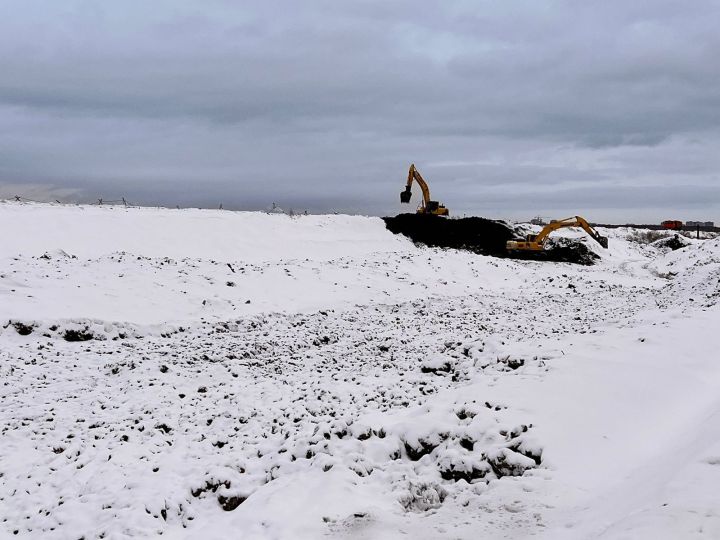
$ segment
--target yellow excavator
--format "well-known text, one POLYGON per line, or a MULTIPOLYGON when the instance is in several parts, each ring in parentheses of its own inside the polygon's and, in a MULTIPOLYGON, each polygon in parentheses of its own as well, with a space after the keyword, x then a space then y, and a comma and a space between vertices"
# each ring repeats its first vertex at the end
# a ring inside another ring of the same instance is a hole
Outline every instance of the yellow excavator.
POLYGON ((565 219, 552 221, 541 230, 539 234, 535 235, 528 235, 524 241, 507 241, 506 246, 509 251, 540 251, 544 250, 546 241, 549 235, 554 231, 561 228, 572 227, 581 227, 595 240, 604 248, 608 249, 608 238, 600 235, 585 219, 579 216, 575 216, 565 219))
POLYGON ((412 195, 411 188, 413 180, 417 182, 422 190, 423 198, 422 204, 418 208, 416 213, 420 214, 446 216, 450 215, 448 209, 443 205, 436 201, 430 200, 430 193, 428 185, 417 170, 414 164, 410 164, 407 183, 405 190, 400 193, 400 197, 401 203, 409 203, 412 195))

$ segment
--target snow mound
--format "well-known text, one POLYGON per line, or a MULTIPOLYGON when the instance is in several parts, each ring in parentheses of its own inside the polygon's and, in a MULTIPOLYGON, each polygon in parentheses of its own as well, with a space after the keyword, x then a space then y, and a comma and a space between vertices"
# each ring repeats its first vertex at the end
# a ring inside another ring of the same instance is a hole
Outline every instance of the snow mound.
POLYGON ((651 270, 661 276, 665 277, 671 281, 671 286, 664 291, 664 296, 668 302, 672 302, 680 307, 692 304, 707 307, 716 305, 720 299, 720 238, 715 238, 672 251, 658 258, 648 265, 651 270))
POLYGON ((651 243, 650 245, 658 249, 665 251, 672 251, 686 247, 693 244, 693 243, 685 237, 677 234, 665 237, 657 240, 651 243))

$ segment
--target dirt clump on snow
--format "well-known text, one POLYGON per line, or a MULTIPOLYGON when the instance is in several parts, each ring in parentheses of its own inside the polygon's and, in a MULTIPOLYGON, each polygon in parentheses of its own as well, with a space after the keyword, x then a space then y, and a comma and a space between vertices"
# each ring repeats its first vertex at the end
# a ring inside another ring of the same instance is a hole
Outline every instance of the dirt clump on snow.
POLYGON ((503 221, 486 219, 481 217, 471 217, 455 219, 449 219, 437 216, 406 213, 384 218, 387 229, 396 234, 403 234, 415 243, 435 247, 459 249, 484 255, 546 261, 565 262, 587 265, 593 264, 599 257, 582 243, 566 239, 554 241, 542 252, 507 252, 506 241, 514 239, 523 239, 522 231, 503 221))
POLYGON ((27 336, 33 332, 34 326, 33 324, 25 324, 21 322, 11 322, 11 324, 17 332, 19 334, 23 336, 27 336))
POLYGON ((85 330, 67 329, 64 333, 63 337, 65 341, 72 342, 79 342, 91 340, 95 337, 94 334, 86 329, 85 330))

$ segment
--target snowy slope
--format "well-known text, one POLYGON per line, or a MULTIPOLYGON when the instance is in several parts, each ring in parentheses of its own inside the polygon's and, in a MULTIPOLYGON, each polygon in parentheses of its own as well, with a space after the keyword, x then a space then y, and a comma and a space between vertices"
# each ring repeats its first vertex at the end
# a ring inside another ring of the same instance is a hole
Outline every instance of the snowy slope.
POLYGON ((607 230, 611 247, 594 267, 500 259, 419 247, 385 231, 380 219, 344 216, 289 216, 231 212, 0 204, 0 256, 0 420, 0 535, 34 538, 323 538, 720 538, 720 507, 715 490, 720 477, 720 366, 713 337, 720 320, 720 241, 709 240, 672 252, 627 241, 628 230, 607 230))
POLYGON ((495 264, 484 264, 468 253, 449 258, 437 252, 416 249, 408 239, 387 233, 381 219, 350 216, 289 216, 242 212, 105 208, 7 204, 0 206, 0 227, 13 233, 0 237, 0 252, 4 259, 4 275, 0 284, 0 318, 42 319, 81 318, 148 324, 193 321, 201 318, 232 317, 274 311, 317 309, 330 305, 396 301, 433 295, 463 295, 472 289, 507 279, 516 285, 520 282, 495 264))
POLYGON ((60 249, 82 258, 93 258, 124 251, 140 256, 180 259, 188 257, 207 259, 241 259, 251 263, 274 261, 284 259, 305 259, 322 260, 351 255, 359 256, 372 253, 402 250, 408 244, 401 239, 387 235, 381 220, 359 216, 335 215, 289 217, 283 214, 184 209, 180 210, 169 209, 53 205, 0 203, 3 230, 16 231, 14 235, 3 235, 1 248, 5 254, 41 255, 45 252, 60 249))

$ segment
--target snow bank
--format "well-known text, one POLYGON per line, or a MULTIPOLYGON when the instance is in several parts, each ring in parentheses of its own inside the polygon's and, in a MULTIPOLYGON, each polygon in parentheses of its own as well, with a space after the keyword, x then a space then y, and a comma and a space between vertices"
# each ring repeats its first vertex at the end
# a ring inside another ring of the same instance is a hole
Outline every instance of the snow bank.
POLYGON ((184 209, 137 208, 0 203, 0 228, 11 233, 0 236, 0 252, 5 256, 38 255, 59 250, 83 258, 97 258, 117 252, 126 252, 138 256, 178 259, 197 259, 234 260, 253 263, 295 259, 325 260, 388 251, 410 250, 410 242, 387 233, 381 219, 361 216, 331 215, 288 216, 283 214, 184 209))
POLYGON ((695 302, 698 306, 709 307, 716 305, 720 299, 720 238, 715 238, 690 245, 686 247, 669 252, 650 263, 649 268, 654 272, 668 279, 671 285, 664 292, 664 301, 669 305, 674 305, 677 309, 695 302))

